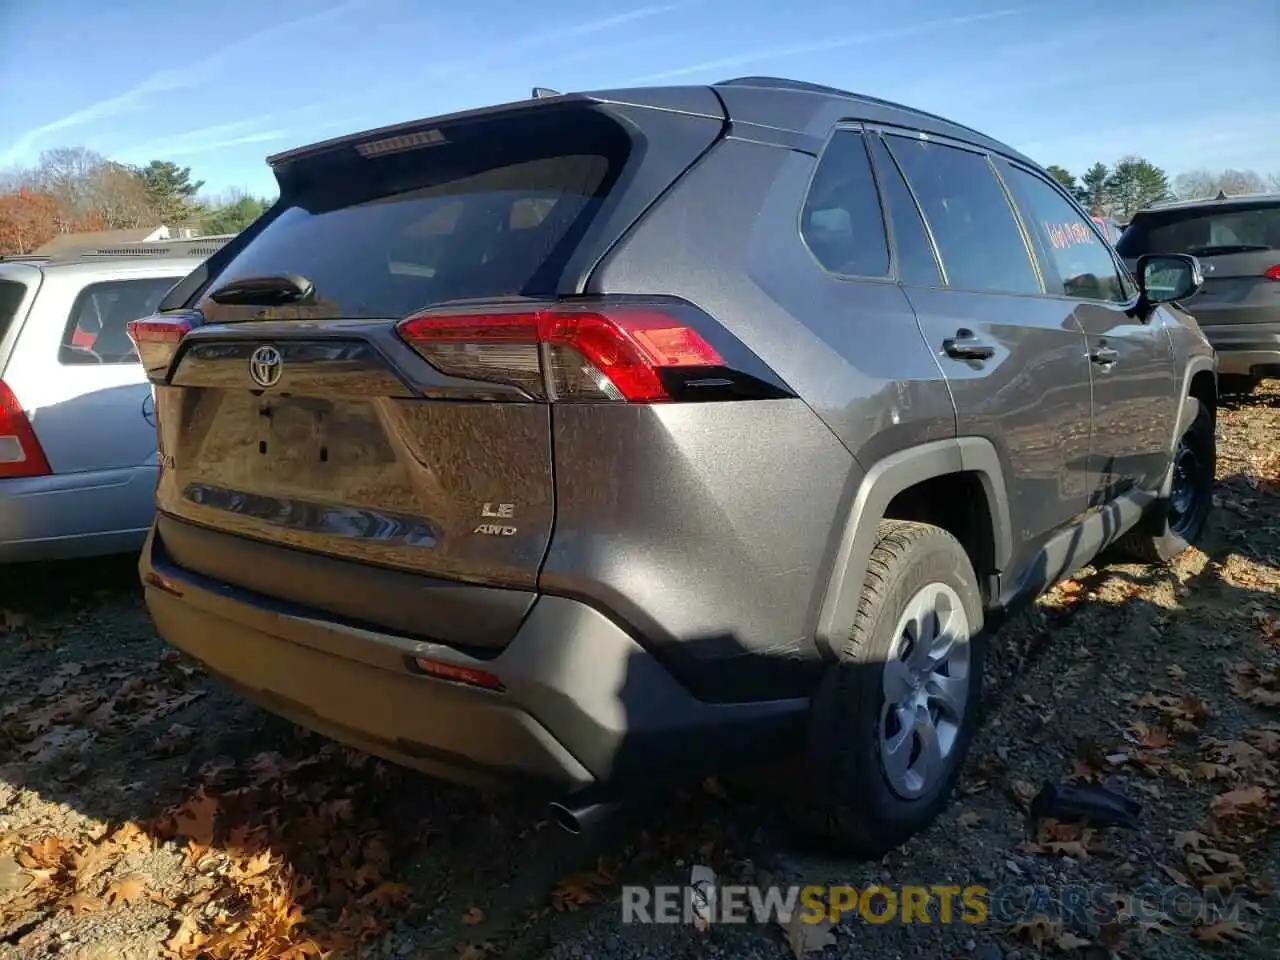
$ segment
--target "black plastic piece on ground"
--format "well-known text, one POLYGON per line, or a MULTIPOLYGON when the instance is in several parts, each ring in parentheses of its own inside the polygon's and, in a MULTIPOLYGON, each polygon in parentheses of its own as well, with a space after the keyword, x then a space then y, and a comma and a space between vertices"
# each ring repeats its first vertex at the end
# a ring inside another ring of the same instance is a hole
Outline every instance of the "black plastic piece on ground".
POLYGON ((1053 819, 1065 822, 1083 821, 1092 826, 1115 826, 1131 829, 1138 828, 1137 818, 1142 809, 1140 804, 1101 785, 1086 785, 1046 783, 1032 801, 1030 807, 1030 817, 1033 822, 1043 819, 1053 819))

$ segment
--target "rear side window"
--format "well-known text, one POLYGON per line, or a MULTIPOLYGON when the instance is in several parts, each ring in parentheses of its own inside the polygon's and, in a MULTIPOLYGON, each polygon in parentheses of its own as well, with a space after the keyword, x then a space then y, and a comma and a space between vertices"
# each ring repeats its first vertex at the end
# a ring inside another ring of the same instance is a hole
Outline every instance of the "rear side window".
MULTIPOLYGON (((314 160, 283 192, 284 209, 210 282, 207 293, 236 278, 290 274, 303 276, 314 284, 316 302, 300 309, 307 318, 399 318, 432 304, 467 298, 554 295, 568 261, 627 161, 632 144, 625 130, 603 114, 577 112, 573 121, 548 114, 538 127, 526 121, 492 121, 493 127, 468 137, 465 145, 447 143, 364 158, 355 150, 314 160)), ((214 318, 237 310, 206 301, 201 307, 214 318)))
POLYGON ((1026 212, 1029 227, 1039 233, 1040 245, 1049 259, 1056 278, 1049 292, 1073 298, 1114 302, 1126 302, 1128 295, 1109 248, 1090 223, 1044 180, 1010 165, 1006 170, 1009 185, 1026 212))
POLYGON ((924 140, 889 135, 886 139, 918 200, 938 248, 948 286, 964 290, 1029 294, 1041 293, 1040 283, 1025 242, 1006 196, 986 158, 980 154, 924 140))
POLYGON ((27 292, 26 285, 15 280, 0 279, 0 341, 2 341, 8 331, 27 292))
POLYGON ((936 286, 941 283, 941 277, 931 243, 925 230, 916 204, 894 160, 879 137, 871 137, 869 141, 889 209, 894 245, 897 256, 897 275, 902 284, 936 286))
POLYGON ((81 290, 70 312, 59 350, 59 362, 65 365, 86 365, 136 363, 138 359, 126 328, 126 323, 154 312, 167 291, 181 280, 181 276, 153 277, 102 282, 88 285, 81 290))
POLYGON ((1122 256, 1131 258, 1150 253, 1184 253, 1199 256, 1208 256, 1259 251, 1280 250, 1280 204, 1273 201, 1249 205, 1234 204, 1218 208, 1190 208, 1149 212, 1137 217, 1123 235, 1117 246, 1122 256))
POLYGON ((801 235, 812 253, 825 269, 837 275, 856 277, 887 277, 889 272, 889 254, 878 193, 861 131, 840 130, 835 133, 818 162, 802 212, 801 235))

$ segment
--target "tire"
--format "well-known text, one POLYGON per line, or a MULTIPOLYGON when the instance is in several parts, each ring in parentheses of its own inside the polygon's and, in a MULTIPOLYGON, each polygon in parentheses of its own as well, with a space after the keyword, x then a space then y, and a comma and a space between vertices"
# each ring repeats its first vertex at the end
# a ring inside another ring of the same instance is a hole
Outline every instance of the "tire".
POLYGON ((1216 472, 1216 440, 1213 416, 1210 408, 1201 403, 1192 424, 1179 440, 1172 467, 1174 474, 1173 485, 1169 496, 1161 499, 1135 527, 1120 538, 1108 552, 1116 560, 1149 564, 1167 563, 1203 539, 1212 510, 1213 485, 1216 472))
POLYGON ((956 782, 977 721, 984 651, 983 612, 977 578, 964 548, 950 533, 932 525, 902 521, 881 521, 857 614, 847 641, 825 673, 813 701, 806 757, 809 802, 797 809, 803 826, 829 845, 858 856, 876 857, 894 848, 931 823, 946 804, 956 782), (944 599, 936 609, 951 609, 963 614, 963 638, 945 664, 955 678, 968 677, 959 717, 942 710, 945 722, 937 727, 946 754, 919 783, 904 775, 892 782, 884 745, 906 736, 912 757, 921 746, 919 725, 906 735, 885 689, 892 686, 926 704, 926 714, 932 713, 936 702, 927 695, 939 681, 936 673, 924 686, 901 679, 909 673, 889 660, 899 660, 904 640, 898 629, 911 604, 931 591, 944 599))

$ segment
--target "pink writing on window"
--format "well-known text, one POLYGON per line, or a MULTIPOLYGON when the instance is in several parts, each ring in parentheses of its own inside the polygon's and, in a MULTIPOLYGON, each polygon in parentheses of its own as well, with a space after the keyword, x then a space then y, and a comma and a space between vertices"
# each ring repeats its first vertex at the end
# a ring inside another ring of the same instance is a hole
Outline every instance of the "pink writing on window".
POLYGON ((1097 242, 1096 236, 1087 228, 1078 222, 1056 224, 1045 221, 1044 225, 1049 236, 1054 249, 1064 249, 1075 246, 1089 245, 1097 242))

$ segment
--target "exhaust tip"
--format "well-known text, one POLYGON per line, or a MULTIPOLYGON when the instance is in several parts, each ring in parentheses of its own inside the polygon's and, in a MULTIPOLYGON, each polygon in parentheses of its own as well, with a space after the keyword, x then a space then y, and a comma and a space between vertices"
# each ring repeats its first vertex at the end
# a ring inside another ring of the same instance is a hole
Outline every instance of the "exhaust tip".
POLYGON ((558 802, 553 802, 550 806, 551 814, 553 821, 564 830, 573 835, 581 835, 582 827, 575 813, 564 805, 558 802))

